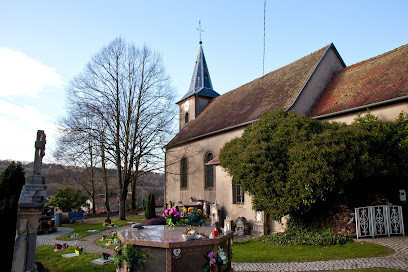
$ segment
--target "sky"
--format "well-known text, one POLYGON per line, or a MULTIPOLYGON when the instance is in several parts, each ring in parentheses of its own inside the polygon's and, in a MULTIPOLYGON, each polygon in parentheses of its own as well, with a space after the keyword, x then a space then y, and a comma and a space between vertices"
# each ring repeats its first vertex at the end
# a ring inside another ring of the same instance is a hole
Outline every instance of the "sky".
MULTIPOLYGON (((198 22, 201 21, 203 47, 214 89, 223 94, 261 76, 263 72, 264 0, 206 0, 151 1, 129 0, 113 1, 95 0, 81 1, 77 0, 63 1, 46 0, 38 1, 0 1, 0 160, 33 161, 36 130, 45 130, 47 142, 45 162, 52 162, 59 119, 66 113, 66 86, 73 77, 81 73, 91 57, 118 36, 138 46, 148 45, 151 49, 160 53, 178 99, 182 97, 188 90, 199 46, 198 22)), ((266 0, 265 33, 265 73, 271 72, 321 48, 331 43, 335 45, 347 66, 386 52, 408 43, 408 0, 368 1, 363 0, 323 1, 305 0, 281 1, 266 0)))

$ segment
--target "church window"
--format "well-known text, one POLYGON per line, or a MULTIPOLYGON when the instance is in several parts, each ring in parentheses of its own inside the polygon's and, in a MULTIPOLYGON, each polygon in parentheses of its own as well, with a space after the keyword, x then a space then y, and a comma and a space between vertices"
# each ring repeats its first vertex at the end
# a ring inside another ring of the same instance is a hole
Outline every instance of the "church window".
POLYGON ((208 189, 214 187, 214 166, 207 163, 214 159, 213 154, 211 153, 207 153, 205 157, 205 188, 208 189))
POLYGON ((232 184, 233 200, 233 204, 243 204, 244 202, 244 193, 240 186, 236 184, 232 184))
POLYGON ((182 189, 186 189, 187 187, 188 178, 187 180, 188 174, 188 169, 187 158, 183 157, 181 160, 180 165, 180 188, 182 189))
POLYGON ((189 121, 189 115, 187 111, 185 114, 185 123, 188 123, 189 121))

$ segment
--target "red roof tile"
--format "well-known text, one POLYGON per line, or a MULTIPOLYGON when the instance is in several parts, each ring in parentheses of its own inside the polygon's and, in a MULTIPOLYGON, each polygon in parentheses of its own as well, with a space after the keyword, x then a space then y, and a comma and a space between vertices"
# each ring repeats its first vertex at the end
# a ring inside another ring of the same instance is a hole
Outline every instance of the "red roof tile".
POLYGON ((355 108, 399 97, 408 95, 408 44, 396 49, 375 57, 340 70, 334 74, 325 90, 313 108, 309 115, 313 117, 355 108))
POLYGON ((195 119, 186 124, 183 128, 166 146, 169 147, 183 143, 197 137, 250 122, 259 119, 264 112, 274 109, 287 108, 293 103, 324 54, 330 46, 329 45, 288 65, 271 72, 263 77, 255 80, 225 94, 213 99, 200 115, 195 119))

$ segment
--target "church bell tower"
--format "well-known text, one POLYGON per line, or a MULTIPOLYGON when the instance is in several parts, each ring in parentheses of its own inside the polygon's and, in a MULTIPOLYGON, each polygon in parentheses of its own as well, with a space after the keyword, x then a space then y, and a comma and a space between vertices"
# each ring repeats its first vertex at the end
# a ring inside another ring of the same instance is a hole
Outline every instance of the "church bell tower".
POLYGON ((187 93, 178 101, 180 117, 179 128, 180 130, 190 121, 194 119, 203 111, 210 101, 212 99, 220 95, 213 90, 212 84, 204 54, 202 46, 202 40, 199 43, 199 50, 192 77, 189 89, 187 93))

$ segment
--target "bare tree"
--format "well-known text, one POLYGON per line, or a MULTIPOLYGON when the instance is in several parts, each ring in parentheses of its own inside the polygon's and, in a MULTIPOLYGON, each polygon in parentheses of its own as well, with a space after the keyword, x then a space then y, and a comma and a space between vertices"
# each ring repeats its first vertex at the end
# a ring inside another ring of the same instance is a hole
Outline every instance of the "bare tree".
MULTIPOLYGON (((170 87, 170 81, 165 72, 160 55, 151 51, 148 47, 138 48, 134 45, 126 43, 123 39, 117 38, 95 55, 88 64, 83 72, 72 80, 68 88, 68 98, 72 107, 80 109, 75 114, 91 116, 90 120, 94 123, 81 130, 93 131, 89 134, 99 140, 101 162, 116 167, 118 185, 120 193, 120 203, 119 216, 121 220, 125 220, 126 203, 129 187, 132 181, 137 182, 137 178, 145 171, 161 169, 163 165, 162 147, 168 139, 173 127, 172 122, 175 115, 174 98, 173 91, 170 87)), ((136 195, 134 191, 132 195, 136 195)))
MULTIPOLYGON (((86 134, 86 130, 81 131, 75 130, 79 123, 79 120, 74 120, 70 118, 66 118, 61 121, 60 132, 60 136, 57 142, 57 149, 53 154, 58 162, 66 166, 64 169, 70 177, 76 184, 80 185, 85 192, 89 195, 93 204, 95 204, 96 190, 95 165, 96 165, 96 149, 94 140, 86 134)), ((92 206, 93 213, 95 213, 95 205, 92 206)))

